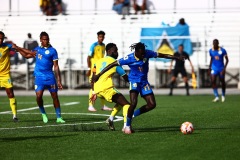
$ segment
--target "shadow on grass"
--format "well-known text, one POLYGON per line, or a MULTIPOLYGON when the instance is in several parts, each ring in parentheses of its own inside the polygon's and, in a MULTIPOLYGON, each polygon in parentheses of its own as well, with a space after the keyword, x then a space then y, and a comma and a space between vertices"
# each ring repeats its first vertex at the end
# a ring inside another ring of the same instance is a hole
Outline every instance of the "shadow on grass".
POLYGON ((137 132, 173 132, 180 131, 180 127, 178 126, 166 126, 164 127, 156 127, 142 128, 132 128, 137 132))
POLYGON ((31 139, 38 140, 45 139, 43 140, 49 139, 63 137, 75 136, 77 134, 69 134, 69 135, 53 136, 45 136, 47 135, 41 136, 37 136, 21 137, 12 137, 0 138, 0 142, 4 142, 17 141, 23 141, 31 139))

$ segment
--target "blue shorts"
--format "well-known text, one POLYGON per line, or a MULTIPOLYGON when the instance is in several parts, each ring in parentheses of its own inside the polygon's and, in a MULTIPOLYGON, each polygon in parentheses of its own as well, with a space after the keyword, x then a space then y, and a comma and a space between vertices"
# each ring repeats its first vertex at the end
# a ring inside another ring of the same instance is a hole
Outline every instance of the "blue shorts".
POLYGON ((224 78, 225 75, 224 74, 220 74, 222 70, 213 70, 212 68, 211 73, 211 75, 218 76, 221 78, 224 78))
POLYGON ((141 82, 130 82, 129 86, 129 90, 132 91, 138 91, 136 92, 140 93, 141 96, 150 95, 148 94, 153 94, 152 88, 151 87, 148 81, 143 81, 141 82))
POLYGON ((55 77, 50 78, 40 77, 35 77, 35 92, 42 91, 46 89, 50 90, 48 91, 52 93, 53 92, 57 92, 58 90, 58 88, 55 77))

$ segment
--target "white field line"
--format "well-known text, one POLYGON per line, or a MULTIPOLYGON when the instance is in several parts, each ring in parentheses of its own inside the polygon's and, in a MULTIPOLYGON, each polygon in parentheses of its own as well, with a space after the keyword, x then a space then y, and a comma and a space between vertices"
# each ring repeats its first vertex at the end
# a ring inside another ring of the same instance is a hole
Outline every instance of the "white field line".
MULTIPOLYGON (((83 124, 92 124, 107 123, 104 121, 100 121, 98 122, 94 122, 82 123, 66 124, 68 123, 62 124, 51 125, 35 126, 23 127, 7 128, 0 128, 0 130, 6 130, 23 129, 40 128, 48 127, 52 127, 67 126, 71 126, 83 124)), ((86 113, 60 113, 63 114, 68 115, 66 114, 73 115, 85 115, 100 116, 104 116, 108 117, 110 115, 106 114, 102 114, 86 113)), ((38 109, 40 107, 34 107, 30 108, 18 110, 18 112, 22 112, 32 110, 38 109)), ((69 103, 65 103, 61 105, 63 106, 67 106, 81 103, 79 102, 71 102, 69 103)), ((116 116, 114 121, 116 122, 118 121, 122 121, 123 119, 124 118, 120 116, 116 116)), ((11 111, 6 111, 4 112, 0 112, 0 114, 11 114, 11 111)), ((40 114, 38 113, 17 113, 20 114, 33 114, 31 115, 36 114, 40 114)), ((43 107, 50 107, 54 105, 52 105, 46 105, 43 107)), ((47 113, 50 114, 56 114, 54 113, 47 113)))

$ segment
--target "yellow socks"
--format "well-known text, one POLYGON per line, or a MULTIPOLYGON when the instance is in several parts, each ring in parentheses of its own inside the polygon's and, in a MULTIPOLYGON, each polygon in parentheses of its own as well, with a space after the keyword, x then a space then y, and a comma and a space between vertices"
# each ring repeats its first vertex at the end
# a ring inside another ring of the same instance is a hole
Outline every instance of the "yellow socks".
POLYGON ((9 98, 10 106, 14 117, 16 117, 17 113, 17 102, 15 98, 9 98))

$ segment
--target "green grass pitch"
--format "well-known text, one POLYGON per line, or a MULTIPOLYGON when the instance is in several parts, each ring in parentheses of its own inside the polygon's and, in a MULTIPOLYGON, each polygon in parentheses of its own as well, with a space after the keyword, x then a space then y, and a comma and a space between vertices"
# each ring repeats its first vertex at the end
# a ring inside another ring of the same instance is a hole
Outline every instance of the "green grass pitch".
MULTIPOLYGON (((123 122, 122 120, 115 122, 116 131, 109 131, 105 123, 105 121, 110 112, 100 110, 99 99, 96 103, 97 113, 89 113, 87 109, 88 96, 60 96, 62 112, 62 117, 66 120, 66 124, 56 124, 56 119, 50 96, 46 95, 44 99, 49 120, 49 124, 43 124, 42 119, 36 104, 34 96, 17 96, 18 108, 18 116, 21 122, 15 123, 12 120, 12 114, 6 111, 10 111, 9 102, 6 96, 0 96, 0 160, 12 159, 21 160, 38 160, 42 159, 55 160, 70 159, 109 160, 120 160, 124 159, 143 160, 149 159, 154 160, 165 159, 191 159, 232 159, 234 160, 240 158, 240 100, 239 95, 227 95, 225 103, 211 103, 213 95, 203 95, 179 96, 175 95, 171 97, 163 95, 156 95, 157 107, 153 110, 134 119, 133 123, 133 127, 136 132, 130 135, 126 135, 121 132, 123 122), (181 124, 186 121, 189 121, 193 123, 195 130, 192 135, 183 135, 179 129, 181 124)), ((146 103, 139 97, 138 108, 146 103)), ((122 111, 117 115, 122 117, 122 111)), ((113 106, 113 104, 108 104, 108 106, 113 106)))

